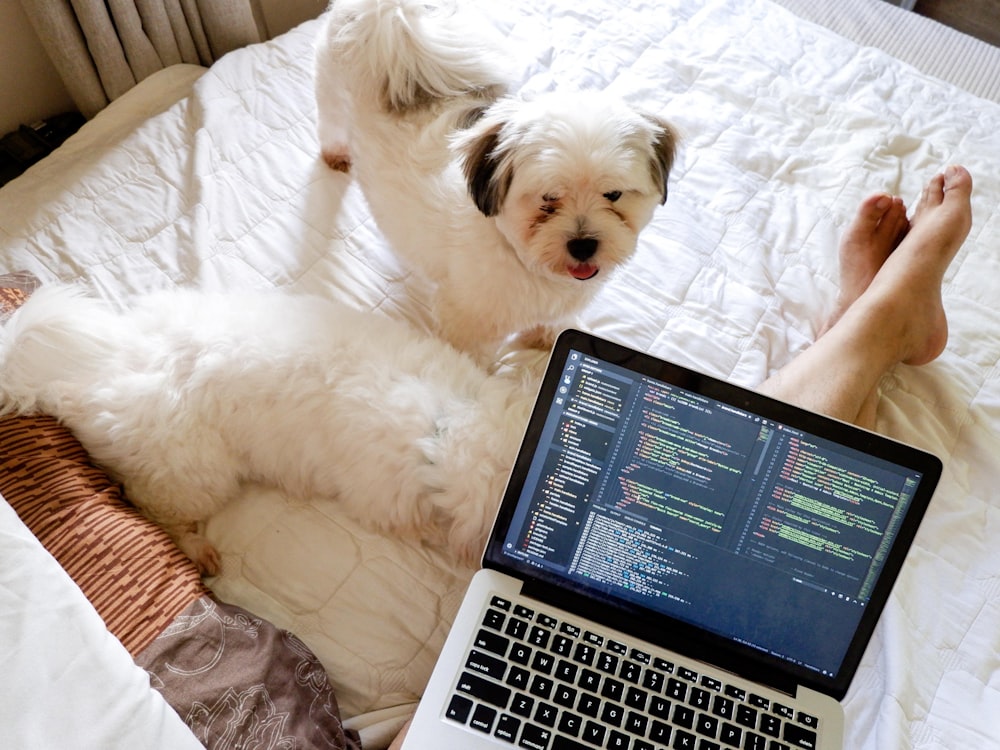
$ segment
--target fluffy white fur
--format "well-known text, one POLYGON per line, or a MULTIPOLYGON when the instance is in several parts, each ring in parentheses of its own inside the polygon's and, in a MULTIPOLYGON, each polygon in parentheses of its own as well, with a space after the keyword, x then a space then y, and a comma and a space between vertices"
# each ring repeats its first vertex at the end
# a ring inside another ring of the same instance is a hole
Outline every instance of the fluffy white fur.
POLYGON ((218 571, 216 550, 197 532, 197 525, 221 508, 248 480, 274 485, 294 496, 336 498, 349 513, 383 530, 418 534, 437 544, 445 541, 466 561, 472 561, 482 548, 527 419, 535 388, 532 378, 489 374, 439 339, 417 334, 404 324, 348 308, 328 300, 275 293, 232 296, 176 291, 139 298, 123 313, 68 287, 38 290, 0 331, 0 413, 40 411, 58 417, 73 431, 93 458, 123 483, 130 500, 167 529, 205 573, 218 571))
POLYGON ((525 332, 523 343, 549 345, 552 333, 591 300, 604 280, 634 253, 638 234, 667 195, 667 178, 674 158, 676 135, 670 125, 604 92, 546 93, 528 101, 507 95, 503 45, 491 35, 489 24, 471 14, 465 5, 430 0, 335 0, 317 42, 316 79, 320 145, 328 165, 355 174, 379 226, 395 251, 412 267, 436 284, 435 315, 441 334, 456 347, 489 361, 507 336, 525 332))

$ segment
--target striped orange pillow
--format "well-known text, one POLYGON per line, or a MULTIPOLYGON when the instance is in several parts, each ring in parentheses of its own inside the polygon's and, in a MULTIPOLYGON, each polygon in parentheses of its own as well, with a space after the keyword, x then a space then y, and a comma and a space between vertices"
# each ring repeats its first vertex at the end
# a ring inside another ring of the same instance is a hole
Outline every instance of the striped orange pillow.
POLYGON ((86 451, 67 429, 49 416, 26 416, 0 420, 0 493, 83 591, 113 633, 133 656, 147 646, 179 613, 207 591, 194 565, 160 527, 143 516, 124 499, 120 486, 110 480, 104 471, 92 464, 86 451))

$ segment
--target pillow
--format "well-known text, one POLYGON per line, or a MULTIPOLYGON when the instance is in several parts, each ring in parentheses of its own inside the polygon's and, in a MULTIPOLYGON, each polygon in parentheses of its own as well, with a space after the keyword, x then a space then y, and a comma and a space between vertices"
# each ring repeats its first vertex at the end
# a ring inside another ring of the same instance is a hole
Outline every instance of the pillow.
POLYGON ((0 492, 41 542, 82 589, 108 627, 134 657, 194 601, 207 592, 195 566, 162 529, 125 501, 120 487, 90 461, 88 454, 71 433, 51 416, 37 415, 0 420, 0 492))

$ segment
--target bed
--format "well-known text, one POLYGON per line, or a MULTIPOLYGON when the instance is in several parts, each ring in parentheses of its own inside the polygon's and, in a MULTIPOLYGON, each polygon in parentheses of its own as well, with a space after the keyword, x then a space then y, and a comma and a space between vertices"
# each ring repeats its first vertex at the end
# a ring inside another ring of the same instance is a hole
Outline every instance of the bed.
MULTIPOLYGON (((883 381, 878 430, 936 453, 946 464, 943 479, 845 703, 849 749, 1000 747, 1000 502, 996 456, 1000 455, 1000 320, 995 291, 1000 272, 1000 114, 998 50, 876 0, 824 3, 807 0, 579 0, 574 3, 515 1, 483 8, 509 40, 523 91, 569 86, 608 87, 672 121, 683 135, 667 201, 642 235, 636 259, 614 277, 583 315, 582 324, 601 334, 746 386, 758 383, 813 342, 837 296, 836 240, 863 196, 889 190, 913 203, 926 179, 949 163, 965 164, 975 177, 973 230, 946 278, 944 296, 952 333, 946 353, 928 367, 898 367, 883 381)), ((312 86, 314 19, 268 42, 230 52, 210 68, 179 64, 154 74, 103 110, 52 155, 0 190, 0 274, 10 274, 15 297, 40 284, 76 280, 111 301, 181 285, 214 290, 279 289, 328 295, 370 312, 430 326, 427 289, 400 266, 380 236, 357 186, 318 159, 312 86)), ((471 572, 436 548, 373 533, 344 515, 329 499, 293 503, 268 487, 252 487, 208 524, 207 533, 223 554, 223 574, 192 586, 186 606, 206 593, 293 634, 320 660, 350 731, 357 730, 365 748, 381 748, 415 707, 471 572)), ((45 536, 6 502, 0 504, 0 723, 5 747, 186 747, 207 744, 205 705, 172 708, 149 684, 160 679, 150 661, 135 660, 152 638, 179 631, 176 619, 146 624, 146 637, 128 649, 70 563, 38 540, 45 536)), ((7 440, 0 454, 0 492, 9 497, 15 479, 31 473, 35 442, 7 440)), ((40 420, 49 446, 58 427, 40 420)))

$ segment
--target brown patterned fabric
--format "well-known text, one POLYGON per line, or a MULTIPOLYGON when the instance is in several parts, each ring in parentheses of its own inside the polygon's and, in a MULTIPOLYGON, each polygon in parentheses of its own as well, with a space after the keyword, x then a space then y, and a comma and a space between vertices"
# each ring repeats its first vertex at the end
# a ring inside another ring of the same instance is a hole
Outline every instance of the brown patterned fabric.
POLYGON ((40 281, 33 274, 26 272, 14 272, 0 275, 0 322, 9 315, 26 300, 29 295, 40 285, 40 281))
POLYGON ((159 526, 148 520, 124 500, 121 490, 102 470, 92 464, 84 448, 65 427, 49 416, 26 416, 0 420, 0 493, 83 591, 113 633, 133 656, 143 649, 189 605, 207 592, 196 568, 159 526))
POLYGON ((136 658, 136 662, 151 673, 151 681, 207 748, 253 748, 257 750, 302 749, 361 750, 357 735, 342 728, 338 704, 324 668, 303 641, 242 609, 205 596, 192 604, 136 658))

